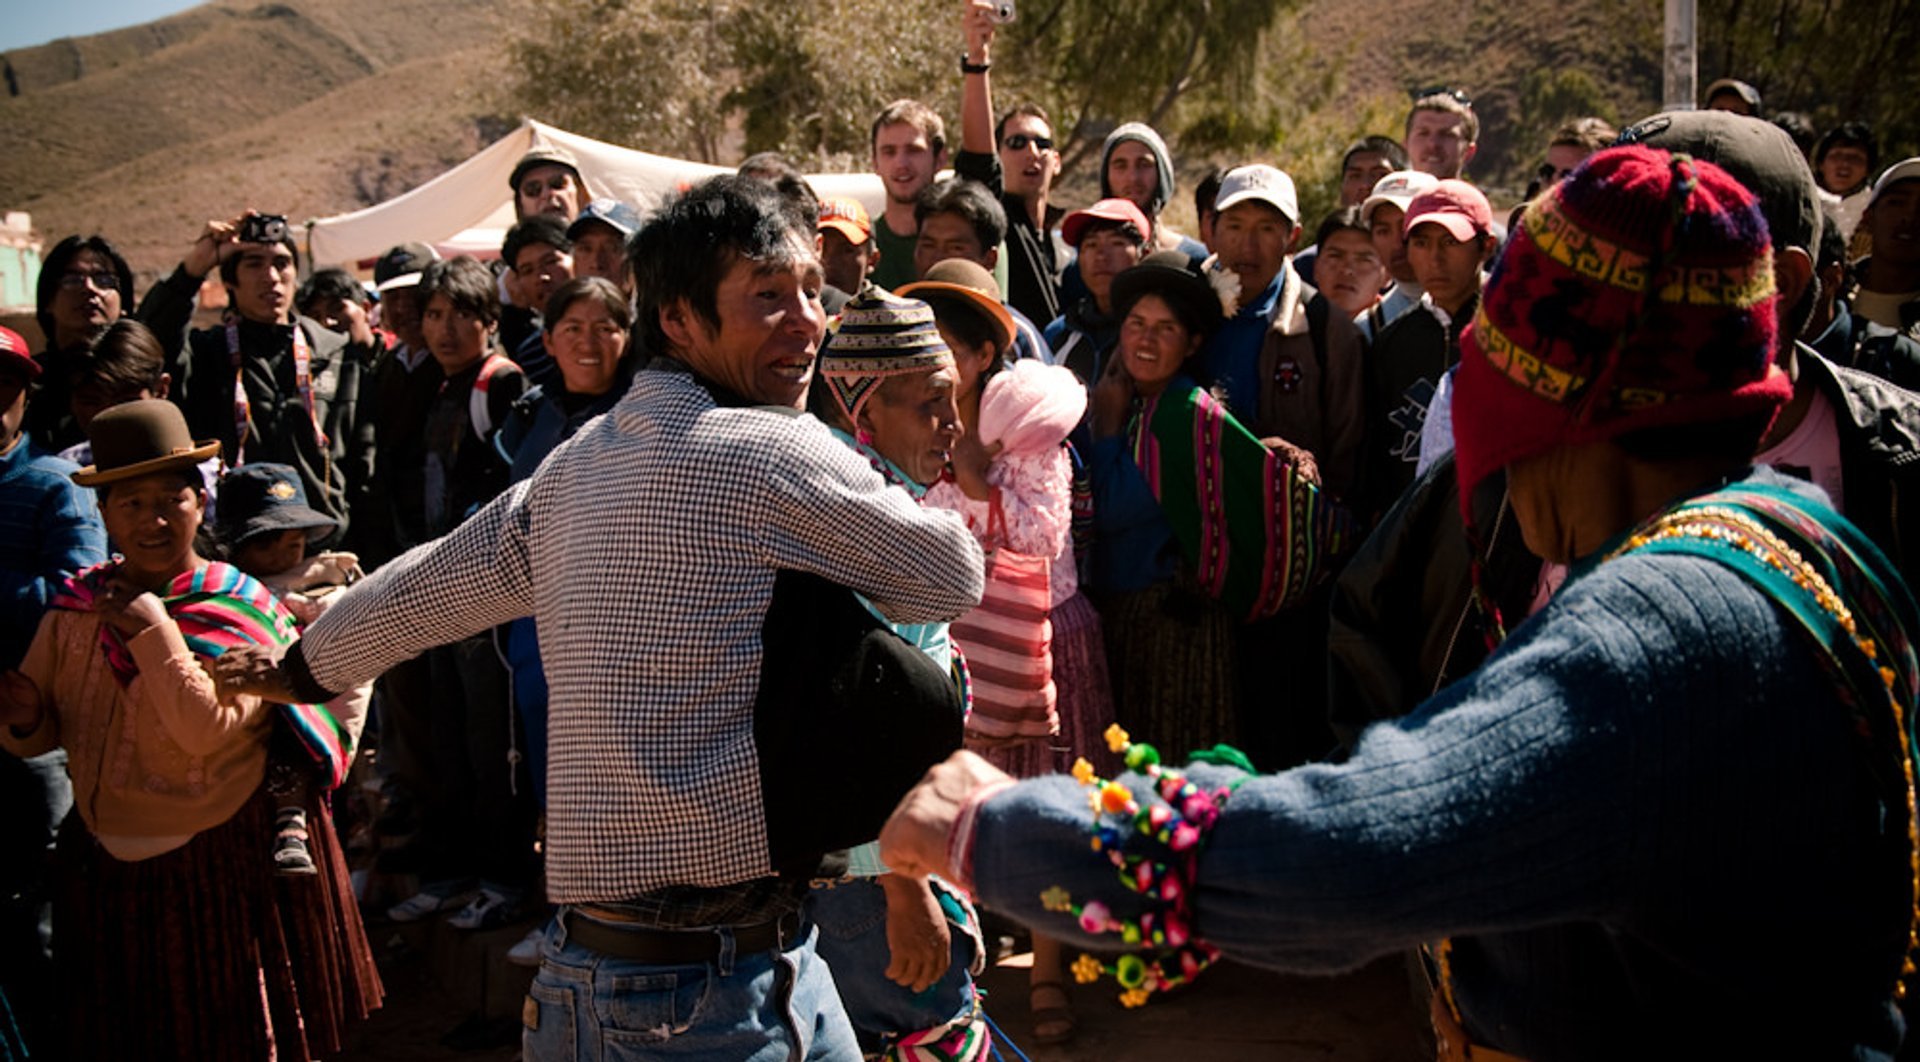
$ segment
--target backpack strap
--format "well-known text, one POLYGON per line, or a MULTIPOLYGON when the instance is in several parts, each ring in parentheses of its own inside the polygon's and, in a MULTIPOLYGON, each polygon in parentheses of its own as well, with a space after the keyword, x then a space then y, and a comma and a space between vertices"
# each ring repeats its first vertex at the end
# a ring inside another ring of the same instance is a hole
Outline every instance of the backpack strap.
POLYGON ((496 353, 487 355, 470 390, 469 399, 469 412, 470 424, 476 436, 482 440, 488 439, 495 428, 488 393, 492 378, 503 369, 517 368, 514 362, 502 355, 496 353))

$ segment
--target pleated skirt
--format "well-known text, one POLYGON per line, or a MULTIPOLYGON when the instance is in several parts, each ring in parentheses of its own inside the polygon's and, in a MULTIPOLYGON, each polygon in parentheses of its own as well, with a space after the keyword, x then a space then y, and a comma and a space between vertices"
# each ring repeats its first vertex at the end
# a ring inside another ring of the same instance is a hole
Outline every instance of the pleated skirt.
POLYGON ((1236 695, 1235 623, 1225 609, 1186 578, 1176 578, 1141 590, 1104 595, 1100 602, 1116 719, 1134 741, 1152 744, 1168 764, 1184 764, 1192 751, 1240 741, 1236 695))
POLYGON ((349 882, 347 869, 330 817, 316 798, 308 809, 311 851, 319 874, 281 877, 272 871, 273 802, 263 789, 227 822, 160 856, 130 863, 114 858, 94 839, 77 814, 67 817, 57 848, 61 887, 55 903, 55 963, 73 1059, 305 1060, 340 1053, 348 1026, 379 1006, 384 993, 349 882))

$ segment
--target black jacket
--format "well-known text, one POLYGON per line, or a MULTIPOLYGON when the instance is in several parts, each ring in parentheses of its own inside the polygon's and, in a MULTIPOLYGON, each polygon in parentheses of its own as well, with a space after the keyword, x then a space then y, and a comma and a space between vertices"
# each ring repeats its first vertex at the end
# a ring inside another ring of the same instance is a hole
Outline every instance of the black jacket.
MULTIPOLYGON (((1524 619, 1541 563, 1525 547, 1507 502, 1504 475, 1489 476, 1474 497, 1474 517, 1482 542, 1471 547, 1461 513, 1453 457, 1449 455, 1434 464, 1398 500, 1338 577, 1331 604, 1329 720, 1344 752, 1369 723, 1406 714, 1439 689, 1477 668, 1500 638, 1491 612, 1472 601, 1471 559, 1481 556, 1484 588, 1509 628, 1524 619)), ((1911 585, 1920 577, 1920 397, 1869 374, 1834 365, 1801 345, 1798 365, 1835 409, 1848 518, 1884 550, 1911 585)))
MULTIPOLYGON (((291 325, 267 325, 245 319, 239 320, 240 376, 245 388, 251 427, 244 452, 247 460, 291 464, 301 476, 309 505, 340 523, 340 529, 325 544, 336 545, 349 529, 350 499, 360 494, 371 476, 375 427, 360 405, 362 383, 375 352, 303 316, 291 325), (313 415, 310 419, 297 381, 292 350, 294 327, 301 329, 309 346, 313 415), (315 420, 325 434, 324 446, 314 431, 315 420)), ((135 315, 150 327, 166 352, 173 380, 170 398, 180 407, 194 439, 219 439, 229 465, 239 459, 235 401, 235 370, 224 327, 189 330, 200 280, 178 269, 149 290, 135 315)))
MULTIPOLYGON (((962 151, 953 158, 956 175, 984 184, 1000 201, 1008 223, 1005 245, 1008 255, 1008 288, 1004 301, 1036 322, 1049 322, 1059 315, 1061 308, 1059 269, 1053 240, 1046 228, 1033 225, 1024 198, 1005 192, 1003 174, 997 154, 962 151)), ((1056 222, 1059 211, 1049 207, 1046 220, 1049 226, 1056 222)))
POLYGON ((1361 451, 1358 489, 1354 492, 1353 507, 1367 526, 1379 518, 1413 482, 1427 409, 1441 378, 1459 360, 1459 336, 1475 312, 1477 298, 1468 301, 1447 325, 1431 309, 1421 305, 1400 316, 1376 337, 1366 357, 1363 402, 1365 437, 1361 451))

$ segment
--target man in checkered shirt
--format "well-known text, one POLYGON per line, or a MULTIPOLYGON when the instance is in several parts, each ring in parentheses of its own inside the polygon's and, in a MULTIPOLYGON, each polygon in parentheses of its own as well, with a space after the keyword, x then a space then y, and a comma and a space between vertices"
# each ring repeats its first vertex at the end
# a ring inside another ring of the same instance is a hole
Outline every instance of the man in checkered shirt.
MULTIPOLYGON (((860 1056, 831 981, 796 913, 807 882, 773 873, 752 731, 765 619, 777 569, 809 571, 862 593, 896 622, 946 621, 978 603, 983 561, 973 538, 953 514, 921 509, 812 419, 755 406, 800 406, 824 329, 814 220, 790 216, 769 185, 728 174, 697 186, 663 207, 631 244, 645 348, 661 353, 621 402, 553 453, 541 468, 451 533, 392 562, 341 598, 280 663, 282 694, 317 702, 425 649, 522 616, 536 616, 551 695, 547 876, 549 898, 560 906, 523 1017, 528 1058, 639 1057, 671 1040, 675 1059, 856 1059, 860 1056)), ((244 683, 244 663, 222 678, 244 683)))

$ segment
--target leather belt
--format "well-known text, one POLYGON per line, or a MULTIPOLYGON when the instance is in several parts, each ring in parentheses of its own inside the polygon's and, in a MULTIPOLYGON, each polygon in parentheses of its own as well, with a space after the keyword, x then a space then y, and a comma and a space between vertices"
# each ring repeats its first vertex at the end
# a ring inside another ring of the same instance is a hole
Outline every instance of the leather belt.
POLYGON ((563 909, 560 915, 568 939, 588 949, 611 957, 655 965, 692 965, 715 961, 721 953, 722 929, 732 934, 736 956, 775 950, 784 951, 802 938, 803 922, 800 912, 793 912, 771 921, 746 926, 672 930, 630 925, 605 924, 583 910, 563 909))

